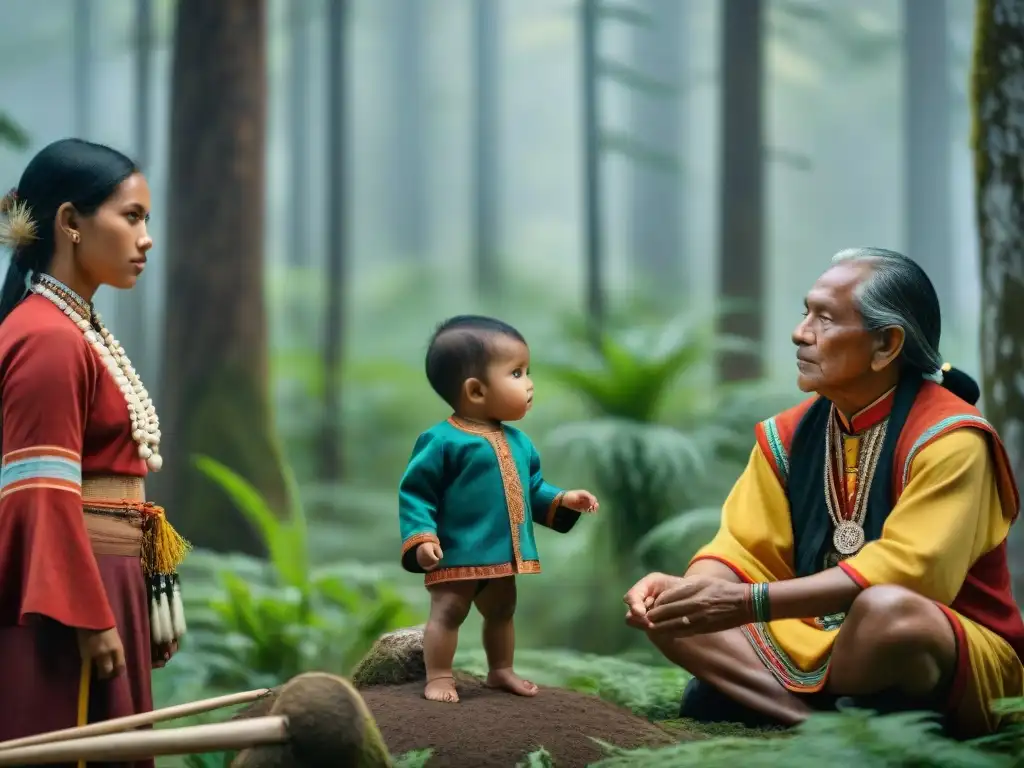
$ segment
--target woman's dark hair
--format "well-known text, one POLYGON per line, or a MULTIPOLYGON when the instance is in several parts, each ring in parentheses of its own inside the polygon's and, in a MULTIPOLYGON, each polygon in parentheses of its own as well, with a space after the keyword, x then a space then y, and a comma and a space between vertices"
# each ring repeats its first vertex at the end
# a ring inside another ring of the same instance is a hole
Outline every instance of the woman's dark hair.
POLYGON ((23 217, 22 226, 29 224, 32 237, 13 238, 11 261, 0 292, 0 324, 25 296, 28 275, 48 270, 55 249, 54 223, 58 209, 65 203, 70 203, 80 215, 89 216, 111 197, 122 182, 139 170, 136 164, 124 154, 107 146, 73 138, 53 142, 36 154, 25 169, 17 187, 9 193, 8 209, 12 206, 19 216, 23 217))

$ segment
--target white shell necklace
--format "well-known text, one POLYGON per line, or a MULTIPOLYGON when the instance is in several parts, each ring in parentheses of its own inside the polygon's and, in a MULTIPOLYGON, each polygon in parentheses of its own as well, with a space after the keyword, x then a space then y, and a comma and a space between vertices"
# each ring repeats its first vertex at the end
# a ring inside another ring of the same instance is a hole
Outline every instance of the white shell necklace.
POLYGON ((159 452, 161 435, 158 416, 149 394, 126 354, 124 349, 103 324, 99 315, 84 299, 64 284, 47 274, 41 273, 34 276, 31 291, 48 299, 69 317, 83 333, 87 341, 97 353, 124 396, 131 421, 132 437, 137 444, 139 456, 146 461, 148 469, 156 473, 161 469, 163 460, 159 452))

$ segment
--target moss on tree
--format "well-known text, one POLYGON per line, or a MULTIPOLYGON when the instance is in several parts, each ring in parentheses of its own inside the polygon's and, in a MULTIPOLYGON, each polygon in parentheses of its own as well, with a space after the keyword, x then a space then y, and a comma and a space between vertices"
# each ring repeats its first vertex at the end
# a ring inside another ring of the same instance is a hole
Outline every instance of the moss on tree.
MULTIPOLYGON (((1024 66, 1024 3, 1019 0, 977 0, 975 42, 971 83, 972 109, 972 147, 974 159, 982 293, 981 310, 981 353, 985 415, 1001 434, 1017 478, 1024 477, 1024 343, 1024 91, 1021 87, 1021 73, 1024 66)), ((1018 527, 1010 536, 1011 558, 1020 564, 1024 559, 1024 530, 1018 527)))

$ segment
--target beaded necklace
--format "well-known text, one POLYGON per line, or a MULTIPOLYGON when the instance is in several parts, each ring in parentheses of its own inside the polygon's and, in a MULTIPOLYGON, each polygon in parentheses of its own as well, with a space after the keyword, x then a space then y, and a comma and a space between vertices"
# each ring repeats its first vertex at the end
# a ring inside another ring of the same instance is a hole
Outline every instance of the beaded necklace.
POLYGON ((869 492, 881 452, 888 420, 884 420, 866 431, 863 436, 857 464, 857 489, 850 519, 844 519, 838 491, 843 479, 835 477, 839 471, 834 455, 841 463, 844 454, 842 437, 836 426, 836 413, 833 405, 828 419, 825 440, 825 495, 828 511, 834 525, 833 544, 837 553, 842 557, 848 557, 858 552, 865 543, 864 523, 867 513, 869 492))
POLYGON ((151 398, 121 345, 103 324, 99 314, 92 305, 63 283, 44 273, 39 273, 33 277, 31 291, 48 299, 76 324, 90 345, 96 352, 124 396, 131 421, 132 436, 138 447, 138 455, 146 461, 148 469, 156 473, 161 469, 163 460, 159 452, 161 435, 158 416, 151 398))

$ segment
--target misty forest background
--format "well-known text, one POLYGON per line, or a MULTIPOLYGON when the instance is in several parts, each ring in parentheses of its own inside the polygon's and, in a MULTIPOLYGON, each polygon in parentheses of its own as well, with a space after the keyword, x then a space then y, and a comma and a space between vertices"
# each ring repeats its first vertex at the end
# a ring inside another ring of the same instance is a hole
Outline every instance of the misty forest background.
MULTIPOLYGON (((155 248, 140 286, 132 293, 101 292, 97 302, 153 393, 165 427, 165 466, 148 491, 197 547, 183 571, 192 631, 175 662, 155 675, 158 705, 275 683, 313 666, 347 672, 382 631, 424 621, 427 603, 421 579, 400 570, 396 488, 416 435, 448 414, 422 375, 422 354, 432 326, 448 315, 475 310, 498 315, 522 329, 531 345, 538 404, 522 425, 539 445, 548 480, 598 492, 602 510, 567 536, 539 531, 544 573, 521 584, 518 628, 522 662, 539 682, 575 675, 590 653, 658 664, 643 639, 622 625, 621 594, 648 569, 678 571, 716 529, 720 504, 749 454, 753 423, 797 401, 791 335, 805 291, 841 247, 875 244, 909 253, 929 271, 944 304, 943 356, 984 381, 983 409, 1005 437, 1019 473, 1024 469, 1022 194, 1020 124, 1000 68, 1024 42, 1020 28, 989 25, 971 89, 975 12, 992 23, 1001 2, 958 0, 205 0, 50 0, 44 5, 0 2, 0 178, 13 187, 30 155, 50 141, 70 134, 109 143, 136 156, 153 186, 155 248)), ((470 667, 480 659, 475 617, 463 635, 461 657, 470 667)), ((1016 579, 1024 580, 1024 537, 1012 547, 1016 579)))

